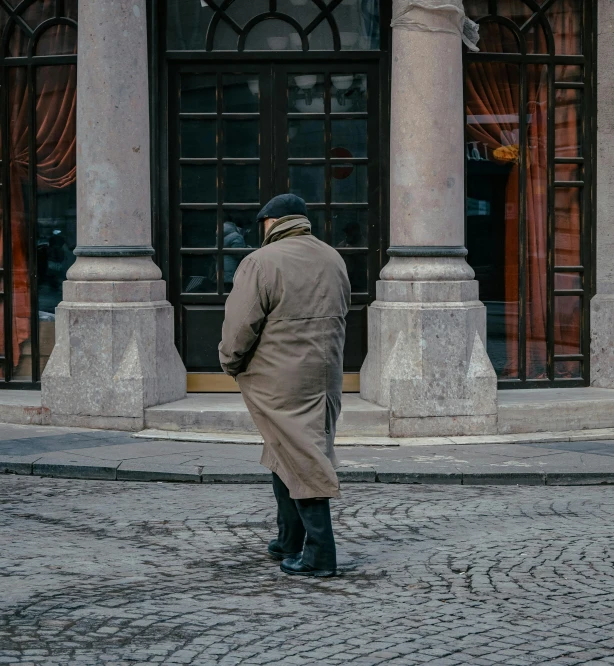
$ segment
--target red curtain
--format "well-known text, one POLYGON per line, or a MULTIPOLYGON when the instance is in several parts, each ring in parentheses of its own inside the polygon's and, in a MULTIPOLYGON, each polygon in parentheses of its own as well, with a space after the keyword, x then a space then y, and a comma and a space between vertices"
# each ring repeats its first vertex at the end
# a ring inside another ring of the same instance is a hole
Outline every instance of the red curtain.
MULTIPOLYGON (((505 319, 507 362, 501 373, 501 377, 518 377, 519 371, 519 221, 520 151, 524 150, 526 165, 526 318, 526 374, 529 379, 546 378, 547 332, 547 131, 547 66, 538 64, 526 65, 527 105, 525 110, 520 109, 519 65, 495 62, 473 62, 468 65, 466 77, 468 137, 482 144, 493 162, 510 165, 505 196, 505 319), (524 111, 527 119, 526 146, 519 146, 519 117, 524 111)), ((580 203, 578 190, 557 189, 555 201, 557 264, 580 265, 580 203)), ((576 156, 580 141, 575 90, 556 89, 555 154, 559 156, 576 156)), ((547 12, 554 39, 556 53, 581 53, 578 0, 558 0, 547 12)), ((557 298, 554 311, 555 353, 578 353, 580 345, 580 308, 577 300, 557 298)), ((496 22, 483 22, 480 28, 480 50, 492 53, 519 52, 513 31, 496 22)), ((511 18, 520 26, 533 14, 525 5, 523 14, 519 4, 499 0, 498 15, 511 18)), ((527 34, 528 53, 547 53, 546 37, 538 22, 527 34)), ((558 363, 556 370, 557 376, 570 376, 576 372, 575 363, 558 363)), ((483 2, 466 2, 468 13, 478 19, 483 2)), ((561 274, 557 277, 557 288, 568 288, 574 277, 561 274)), ((576 179, 563 170, 557 167, 556 180, 576 179)), ((555 73, 558 81, 566 75, 563 67, 555 73)))
MULTIPOLYGON (((76 178, 76 65, 56 65, 36 68, 36 118, 32 120, 27 86, 27 71, 25 67, 9 67, 9 182, 11 205, 8 217, 11 226, 12 250, 12 265, 4 268, 12 271, 13 290, 12 335, 13 365, 17 366, 22 352, 21 346, 30 336, 31 324, 28 231, 26 201, 29 191, 29 137, 33 128, 36 134, 36 187, 38 192, 64 188, 74 183, 76 178), (35 127, 31 128, 31 120, 35 121, 35 127)), ((76 52, 76 34, 72 26, 56 25, 49 28, 39 39, 36 55, 68 54, 76 52)), ((54 2, 46 0, 30 7, 28 12, 41 14, 30 19, 36 24, 53 15, 54 2)), ((16 26, 11 41, 13 53, 24 53, 27 42, 25 35, 16 26)), ((4 349, 4 328, 0 325, 0 349, 4 349)), ((0 256, 3 256, 2 239, 0 235, 0 256)))

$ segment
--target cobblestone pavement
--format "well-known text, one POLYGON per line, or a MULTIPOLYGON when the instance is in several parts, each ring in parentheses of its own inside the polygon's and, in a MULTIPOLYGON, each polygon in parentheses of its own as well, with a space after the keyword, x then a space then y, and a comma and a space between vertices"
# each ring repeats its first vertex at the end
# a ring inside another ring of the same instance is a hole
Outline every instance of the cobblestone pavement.
POLYGON ((614 489, 605 487, 489 487, 346 485, 334 508, 342 575, 334 579, 311 580, 285 576, 263 553, 274 530, 273 495, 264 485, 199 486, 48 479, 8 476, 0 478, 0 664, 176 664, 229 665, 246 664, 393 666, 429 663, 439 665, 614 664, 614 489))

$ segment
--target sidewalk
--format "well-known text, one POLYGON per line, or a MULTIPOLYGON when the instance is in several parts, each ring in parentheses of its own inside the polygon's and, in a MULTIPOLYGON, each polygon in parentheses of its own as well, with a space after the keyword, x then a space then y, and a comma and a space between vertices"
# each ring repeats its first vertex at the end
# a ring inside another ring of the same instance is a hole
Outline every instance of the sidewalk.
MULTIPOLYGON (((271 473, 259 464, 261 445, 141 439, 124 432, 0 424, 0 472, 65 478, 206 483, 250 483, 269 482, 271 473)), ((463 484, 576 485, 614 483, 614 440, 604 441, 527 442, 518 443, 465 445, 451 444, 396 447, 376 446, 336 447, 341 466, 338 471, 341 482, 463 484)))

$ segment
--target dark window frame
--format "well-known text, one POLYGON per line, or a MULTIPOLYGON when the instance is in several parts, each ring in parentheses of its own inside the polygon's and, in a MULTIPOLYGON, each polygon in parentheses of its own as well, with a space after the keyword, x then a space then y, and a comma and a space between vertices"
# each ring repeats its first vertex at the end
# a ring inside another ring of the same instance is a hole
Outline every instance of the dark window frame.
MULTIPOLYGON (((526 65, 548 64, 548 145, 547 168, 548 191, 547 204, 547 310, 546 315, 547 379, 527 379, 526 346, 526 298, 527 294, 526 199, 522 197, 526 170, 521 149, 521 178, 519 222, 519 332, 518 340, 519 378, 498 378, 498 389, 557 388, 590 386, 590 301, 596 290, 595 240, 596 236, 596 107, 597 75, 596 59, 597 43, 597 9, 592 2, 584 1, 582 5, 582 55, 559 55, 552 53, 552 43, 548 54, 528 54, 520 41, 522 53, 500 53, 474 52, 464 49, 463 58, 464 81, 467 64, 478 62, 498 62, 518 64, 521 68, 521 80, 520 105, 526 96, 526 65), (554 259, 555 243, 554 226, 555 220, 554 189, 567 183, 555 181, 555 168, 556 164, 582 164, 584 170, 583 181, 573 183, 582 187, 581 266, 555 266, 554 259), (554 302, 556 296, 566 295, 567 291, 554 290, 555 273, 579 272, 583 277, 583 290, 573 290, 573 295, 582 295, 581 332, 581 354, 555 355, 554 350, 554 302), (554 158, 554 97, 556 88, 583 88, 583 158, 554 158), (581 83, 555 82, 555 65, 579 65, 584 67, 585 77, 581 83), (555 361, 581 361, 582 378, 555 378, 555 361)), ((497 14, 497 0, 489 0, 489 14, 477 19, 478 23, 490 22, 501 23, 511 28, 511 21, 497 14)), ((535 13, 531 21, 548 21, 544 13, 553 4, 552 0, 539 7, 536 3, 526 1, 535 13)), ((520 113, 520 137, 526 136, 526 114, 520 113)), ((467 240, 467 207, 465 207, 465 237, 467 240)), ((521 33, 514 25, 514 32, 517 36, 521 33)), ((465 172, 467 175, 467 160, 465 156, 465 172)), ((466 102, 462 113, 466 114, 466 102)))
POLYGON ((53 65, 77 65, 78 54, 42 56, 34 55, 34 48, 40 34, 55 25, 68 25, 78 31, 78 22, 64 15, 64 4, 62 0, 56 0, 54 17, 44 21, 33 29, 21 18, 21 14, 33 4, 36 0, 26 0, 13 8, 5 2, 0 2, 0 11, 10 16, 0 37, 0 130, 2 151, 0 155, 0 194, 2 201, 3 264, 0 273, 3 283, 0 300, 4 307, 3 314, 4 320, 0 322, 4 327, 5 353, 0 358, 4 371, 4 377, 0 381, 0 388, 11 389, 40 389, 40 352, 38 302, 37 247, 38 229, 36 186, 37 178, 36 149, 36 132, 31 130, 36 127, 36 67, 53 65), (27 71, 27 88, 29 108, 28 179, 27 231, 28 255, 28 272, 30 283, 30 331, 32 370, 31 380, 14 379, 12 334, 13 326, 12 243, 10 217, 9 126, 9 70, 14 67, 25 67, 27 71), (8 55, 9 42, 13 30, 18 24, 29 40, 27 55, 12 57, 8 55))

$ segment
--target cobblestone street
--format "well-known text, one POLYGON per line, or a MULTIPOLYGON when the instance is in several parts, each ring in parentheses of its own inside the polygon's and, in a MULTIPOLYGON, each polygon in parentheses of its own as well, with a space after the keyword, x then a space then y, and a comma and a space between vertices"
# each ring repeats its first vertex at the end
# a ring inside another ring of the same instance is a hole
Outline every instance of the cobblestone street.
POLYGON ((333 504, 342 576, 316 580, 287 577, 264 554, 267 541, 274 533, 273 495, 269 486, 148 484, 48 479, 5 475, 0 480, 0 664, 259 664, 316 665, 505 664, 614 664, 614 489, 605 487, 488 487, 345 485, 343 498, 333 504))

